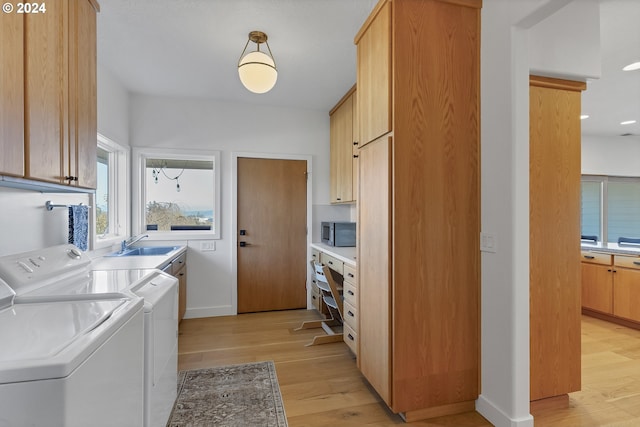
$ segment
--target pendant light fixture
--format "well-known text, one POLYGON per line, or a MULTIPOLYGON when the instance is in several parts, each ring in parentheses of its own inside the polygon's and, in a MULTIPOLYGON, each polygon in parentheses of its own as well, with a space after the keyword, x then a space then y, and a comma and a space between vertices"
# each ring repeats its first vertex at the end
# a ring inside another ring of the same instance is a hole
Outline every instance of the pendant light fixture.
POLYGON ((277 70, 274 59, 267 41, 267 36, 264 32, 258 31, 251 31, 248 36, 248 40, 242 53, 238 65, 238 71, 240 79, 244 86, 251 92, 260 94, 265 93, 273 88, 277 80, 277 70), (256 50, 245 54, 250 41, 256 44, 256 50), (260 51, 260 46, 263 42, 267 46, 268 54, 264 52, 260 51))

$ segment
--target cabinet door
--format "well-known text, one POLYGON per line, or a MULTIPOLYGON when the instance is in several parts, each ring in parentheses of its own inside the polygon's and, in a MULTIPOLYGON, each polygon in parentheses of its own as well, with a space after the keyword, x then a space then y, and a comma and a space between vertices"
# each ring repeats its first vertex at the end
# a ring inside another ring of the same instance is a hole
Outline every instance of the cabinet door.
POLYGON ((330 120, 330 182, 331 202, 336 203, 353 202, 352 166, 353 162, 352 152, 353 132, 352 134, 353 93, 332 113, 330 120))
POLYGON ((175 276, 178 280, 178 284, 179 288, 178 293, 178 321, 182 320, 186 311, 187 285, 187 272, 186 265, 183 265, 175 274, 175 276))
POLYGON ((26 177, 57 183, 64 183, 64 165, 68 163, 67 143, 69 139, 68 80, 68 0, 48 1, 46 14, 25 14, 25 83, 26 177))
POLYGON ((580 390, 581 382, 581 338, 580 333, 581 311, 581 268, 577 261, 580 257, 580 188, 581 167, 580 162, 580 121, 581 89, 585 83, 542 78, 531 76, 530 93, 530 184, 530 230, 530 400, 536 400, 580 390))
POLYGON ((70 138, 68 147, 70 160, 66 174, 78 178, 71 182, 77 186, 89 188, 96 188, 97 131, 96 40, 96 12, 89 0, 78 0, 70 4, 70 35, 69 39, 70 59, 69 71, 70 75, 69 96, 71 117, 70 138))
POLYGON ((0 148, 2 154, 0 158, 0 174, 19 176, 24 176, 24 111, 23 24, 24 15, 13 13, 3 14, 0 29, 0 148))
POLYGON ((612 266, 607 266, 582 262, 582 307, 610 314, 613 312, 613 281, 612 266))
POLYGON ((391 138, 384 137, 369 144, 360 149, 359 180, 368 184, 360 188, 358 215, 358 231, 359 235, 357 273, 360 298, 359 303, 359 312, 360 320, 358 333, 359 347, 359 366, 361 371, 387 404, 391 405, 391 297, 391 236, 390 232, 391 186, 391 138))
POLYGON ((637 303, 640 301, 640 270, 636 270, 620 268, 615 268, 614 278, 613 305, 613 315, 640 322, 640 304, 637 303))
POLYGON ((359 142, 361 147, 391 130, 391 11, 391 2, 386 2, 372 14, 372 20, 367 23, 356 37, 358 66, 357 71, 359 128, 359 142))
POLYGON ((358 151, 359 147, 359 128, 357 91, 352 94, 352 137, 350 153, 352 160, 352 195, 353 201, 357 201, 358 181, 358 159, 359 155, 358 151))

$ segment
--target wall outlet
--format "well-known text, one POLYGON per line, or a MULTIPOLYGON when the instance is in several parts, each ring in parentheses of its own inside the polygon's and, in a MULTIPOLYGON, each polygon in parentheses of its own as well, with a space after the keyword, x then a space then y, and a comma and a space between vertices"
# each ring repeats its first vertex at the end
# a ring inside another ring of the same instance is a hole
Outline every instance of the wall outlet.
POLYGON ((492 233, 480 232, 480 250, 484 252, 495 253, 497 252, 497 241, 496 236, 492 233))
POLYGON ((200 243, 200 247, 201 251, 215 251, 215 241, 204 241, 200 243))

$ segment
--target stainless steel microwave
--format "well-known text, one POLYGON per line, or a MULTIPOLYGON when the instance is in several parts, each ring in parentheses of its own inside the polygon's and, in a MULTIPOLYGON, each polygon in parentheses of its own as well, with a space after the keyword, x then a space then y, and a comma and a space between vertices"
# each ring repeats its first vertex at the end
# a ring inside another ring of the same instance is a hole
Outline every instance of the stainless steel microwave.
POLYGON ((322 222, 321 236, 322 242, 330 246, 343 247, 352 247, 356 246, 356 222, 322 222))

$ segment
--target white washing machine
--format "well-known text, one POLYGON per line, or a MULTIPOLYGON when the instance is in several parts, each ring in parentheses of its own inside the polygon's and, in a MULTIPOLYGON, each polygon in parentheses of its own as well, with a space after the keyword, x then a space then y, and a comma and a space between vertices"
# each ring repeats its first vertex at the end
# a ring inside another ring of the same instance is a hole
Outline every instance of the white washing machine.
POLYGON ((142 425, 149 427, 165 427, 177 396, 177 347, 178 325, 178 279, 156 269, 134 269, 132 270, 105 270, 87 271, 85 276, 52 284, 44 288, 29 291, 26 296, 52 295, 63 296, 98 295, 125 292, 130 292, 144 299, 144 421, 142 425))
POLYGON ((77 248, 71 245, 63 245, 51 251, 47 249, 0 258, 0 388, 0 426, 62 426, 66 427, 105 426, 126 426, 137 427, 143 424, 144 354, 143 300, 129 292, 58 296, 45 294, 24 296, 41 288, 86 276, 87 260, 77 248))

